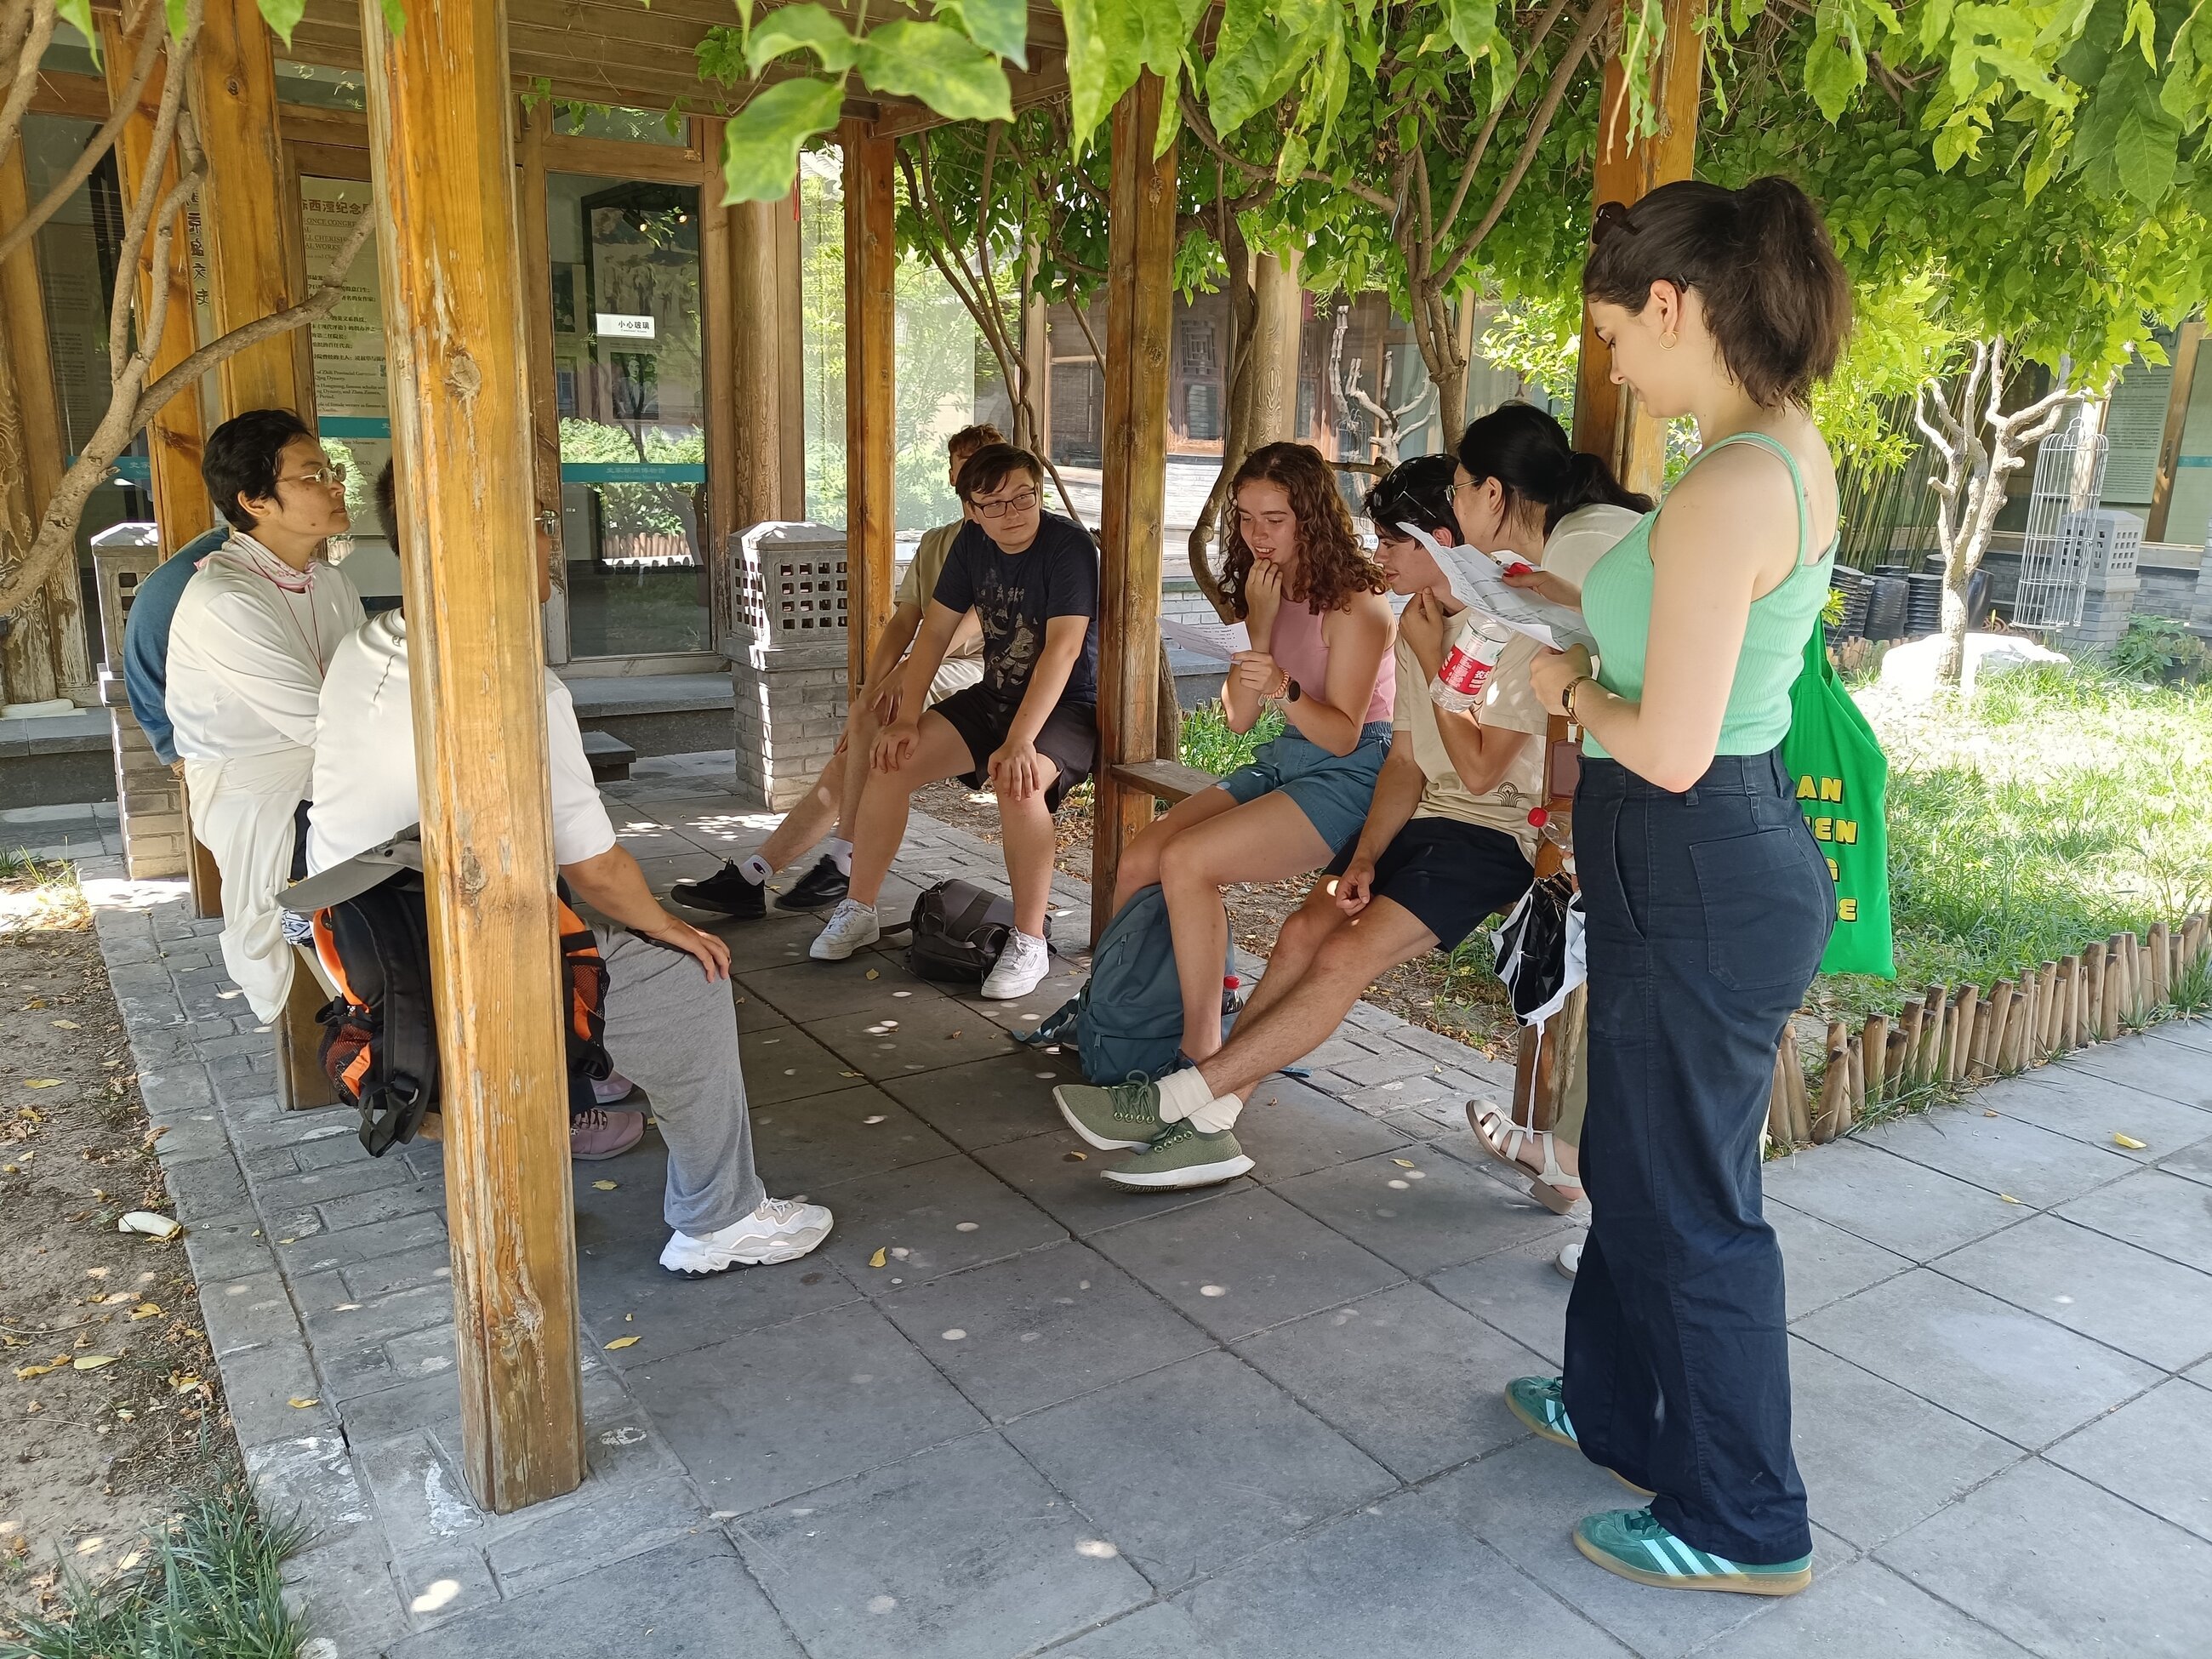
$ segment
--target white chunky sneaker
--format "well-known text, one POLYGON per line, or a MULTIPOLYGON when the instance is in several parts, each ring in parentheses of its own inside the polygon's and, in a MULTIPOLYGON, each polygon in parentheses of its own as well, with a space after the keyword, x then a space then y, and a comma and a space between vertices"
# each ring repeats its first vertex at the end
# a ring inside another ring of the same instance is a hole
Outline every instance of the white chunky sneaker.
POLYGON ((841 902, 810 948, 810 957, 818 961, 841 961, 878 940, 882 934, 876 908, 848 898, 841 902))
POLYGON ((1014 1000, 1028 994, 1050 971, 1048 946, 1043 939, 1026 934, 1017 928, 1010 929, 1005 947, 983 983, 981 994, 989 1000, 1014 1000))
POLYGON ((659 1257, 660 1265, 670 1271, 697 1275, 720 1273, 735 1266, 772 1264, 791 1261, 811 1252, 827 1238, 834 1219, 827 1207, 793 1200, 766 1199, 749 1217, 703 1238, 675 1231, 659 1257))

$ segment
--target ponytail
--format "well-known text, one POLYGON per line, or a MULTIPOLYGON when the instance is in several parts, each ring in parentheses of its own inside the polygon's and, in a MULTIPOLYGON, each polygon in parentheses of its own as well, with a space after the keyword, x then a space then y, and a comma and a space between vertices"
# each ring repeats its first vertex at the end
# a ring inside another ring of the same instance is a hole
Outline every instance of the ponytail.
POLYGON ((1573 450, 1565 429, 1554 416, 1522 401, 1509 401, 1468 424, 1457 448, 1458 463, 1472 480, 1497 479, 1505 493, 1509 513, 1522 504, 1540 509, 1543 532, 1548 536, 1565 515, 1582 507, 1597 504, 1619 506, 1640 514, 1651 510, 1650 498, 1624 488, 1601 458, 1573 450))
POLYGON ((1600 207, 1583 282, 1586 297, 1642 313, 1654 282, 1665 281, 1699 291, 1707 323, 1729 373, 1762 408, 1808 402, 1813 386, 1831 374, 1850 331, 1850 288, 1817 206, 1793 182, 1770 174, 1735 190, 1697 180, 1662 185, 1626 210, 1613 203, 1600 207))

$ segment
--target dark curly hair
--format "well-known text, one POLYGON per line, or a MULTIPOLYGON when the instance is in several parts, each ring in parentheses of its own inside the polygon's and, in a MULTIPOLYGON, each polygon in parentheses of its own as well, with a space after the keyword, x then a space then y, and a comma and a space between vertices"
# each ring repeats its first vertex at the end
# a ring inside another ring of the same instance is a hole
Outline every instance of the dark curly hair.
POLYGON ((1296 521, 1298 559, 1295 577, 1297 592, 1285 594, 1322 615, 1345 607, 1355 593, 1388 592, 1388 580, 1362 547, 1329 465, 1316 449, 1306 444, 1278 441, 1255 449, 1239 467, 1231 482, 1228 528, 1223 538, 1224 562, 1219 589, 1240 620, 1249 616, 1243 586, 1255 560, 1235 520, 1235 494, 1249 482, 1272 482, 1286 491, 1296 521))

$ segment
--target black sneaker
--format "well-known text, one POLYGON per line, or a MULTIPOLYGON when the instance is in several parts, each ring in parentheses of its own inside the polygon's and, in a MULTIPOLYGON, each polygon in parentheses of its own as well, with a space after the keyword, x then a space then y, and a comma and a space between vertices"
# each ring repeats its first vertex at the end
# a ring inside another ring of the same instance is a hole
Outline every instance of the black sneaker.
POLYGON ((848 896, 850 878, 839 869, 834 859, 825 854, 791 890, 778 897, 778 908, 791 911, 814 911, 834 904, 848 896))
POLYGON ((671 890, 671 899, 686 907, 718 912, 737 920, 761 920, 766 914, 765 886, 746 879, 737 863, 726 860, 718 873, 702 881, 676 883, 671 890))

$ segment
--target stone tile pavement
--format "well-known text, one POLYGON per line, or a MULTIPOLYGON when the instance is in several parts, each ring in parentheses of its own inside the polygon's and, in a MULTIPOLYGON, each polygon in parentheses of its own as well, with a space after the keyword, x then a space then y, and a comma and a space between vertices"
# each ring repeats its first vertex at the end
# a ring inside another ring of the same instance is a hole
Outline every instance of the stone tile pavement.
MULTIPOLYGON (((1787 1603, 1650 1591, 1601 1574, 1567 1542, 1575 1516, 1621 1501, 1611 1480, 1519 1431, 1498 1395, 1507 1377, 1556 1365, 1567 1286, 1550 1261, 1567 1228, 1479 1158, 1459 1116, 1464 1098, 1504 1086, 1503 1067, 1365 1008, 1328 1041, 1310 1082, 1279 1079, 1245 1121, 1255 1174, 1209 1193, 1128 1196, 1105 1187, 1047 1098, 1066 1061, 1011 1042, 1079 977, 1080 957, 1024 1003, 990 1006, 909 978, 892 952, 814 965, 803 917, 729 928, 756 1134, 771 1186, 832 1205, 837 1232, 805 1261, 691 1283, 661 1273, 658 1139, 575 1182, 591 1477, 575 1494, 507 1517, 477 1510, 462 1483, 438 1148, 368 1160, 338 1115, 278 1112, 270 1038, 245 1012, 173 884, 89 884, 242 1443, 267 1492, 319 1528, 293 1570, 330 1659, 737 1654, 838 1659, 1238 1659, 1313 1655, 1791 1656, 2204 1655, 2212 1635, 2212 1030, 2175 1024, 1770 1168, 1769 1208, 1789 1258, 1798 1449, 1819 1524, 1814 1587, 1787 1603)), ((652 761, 619 790, 621 832, 662 884, 757 844, 774 822, 726 794, 726 764, 708 756, 652 761)), ((918 817, 896 870, 898 895, 954 872, 999 877, 994 849, 918 817)), ((1064 883, 1063 937, 1086 938, 1085 890, 1064 883)))

